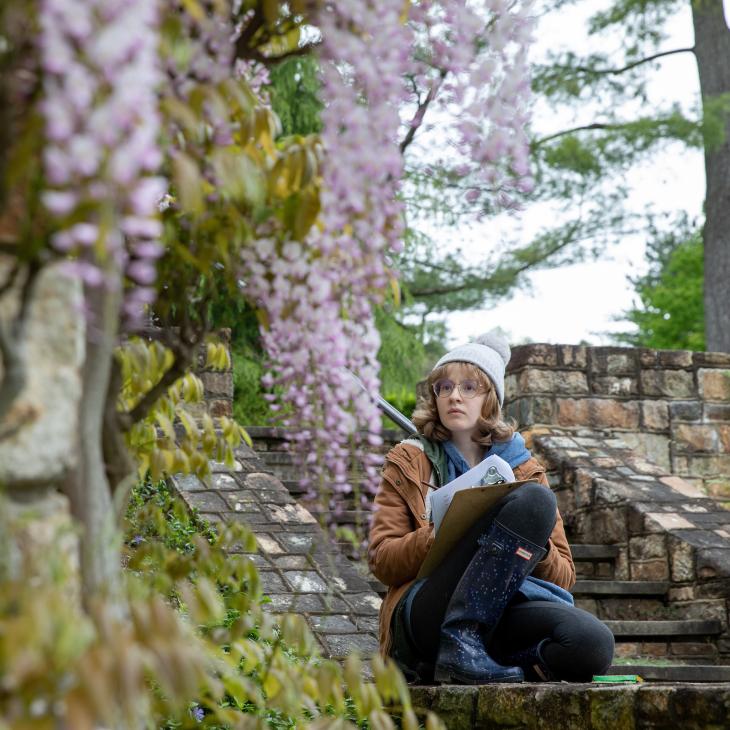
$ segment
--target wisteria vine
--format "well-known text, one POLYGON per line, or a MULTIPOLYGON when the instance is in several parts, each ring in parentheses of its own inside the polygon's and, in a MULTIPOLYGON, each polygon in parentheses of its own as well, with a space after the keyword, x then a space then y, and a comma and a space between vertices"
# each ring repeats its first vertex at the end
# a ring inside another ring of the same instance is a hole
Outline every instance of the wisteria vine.
POLYGON ((399 109, 406 95, 402 79, 409 66, 409 33, 394 3, 384 0, 365 3, 354 1, 322 4, 317 20, 323 41, 320 55, 325 106, 323 110, 321 220, 303 244, 263 239, 246 253, 249 289, 267 312, 270 326, 263 336, 273 367, 266 384, 280 388, 283 401, 294 405, 296 410, 282 418, 300 452, 307 453, 312 486, 328 485, 332 490, 330 508, 336 511, 343 507, 342 495, 352 491, 347 470, 353 453, 362 468, 366 490, 375 488, 378 460, 372 448, 380 442, 380 417, 374 404, 344 370, 354 370, 373 394, 379 391, 377 352, 380 345, 372 310, 388 281, 386 254, 402 246, 402 207, 397 198, 404 164, 397 143, 400 124, 399 109))
MULTIPOLYGON (((272 367, 265 383, 276 391, 283 423, 293 429, 296 448, 307 457, 314 485, 329 484, 334 490, 330 508, 342 509, 342 497, 353 489, 347 477, 352 458, 362 467, 366 492, 376 487, 380 418, 374 403, 347 374, 345 367, 356 373, 371 393, 379 391, 377 354, 380 344, 372 313, 389 283, 388 255, 402 247, 404 210, 399 196, 404 174, 403 140, 423 123, 424 106, 408 121, 415 90, 437 109, 445 163, 475 186, 466 196, 475 202, 488 190, 496 205, 511 207, 514 193, 530 189, 526 134, 529 83, 526 54, 532 31, 529 0, 419 0, 406 5, 385 0, 320 0, 308 21, 318 29, 324 124, 319 162, 319 218, 308 234, 296 241, 272 220, 258 224, 256 241, 242 249, 243 293, 264 311, 268 324, 262 334, 272 367)), ((168 149, 161 149, 159 102, 163 63, 170 94, 183 104, 196 84, 216 84, 239 73, 260 96, 266 79, 259 64, 234 60, 237 30, 227 3, 214 6, 205 18, 194 18, 180 5, 176 14, 188 50, 160 61, 157 4, 148 0, 85 0, 40 0, 47 145, 43 162, 49 187, 44 202, 59 224, 52 242, 57 251, 71 254, 74 268, 88 284, 105 284, 99 254, 110 256, 127 278, 126 315, 135 323, 155 296, 156 260, 161 254, 158 206, 167 185, 157 174, 164 156, 175 159, 175 134, 169 134, 168 149)), ((229 117, 212 107, 206 111, 211 143, 224 147, 234 139, 229 117)), ((204 170, 205 177, 215 189, 214 170, 204 170)))
POLYGON ((354 445, 356 463, 363 466, 365 493, 377 487, 377 462, 372 447, 380 443, 380 418, 372 401, 346 376, 345 367, 357 373, 371 393, 378 392, 378 333, 374 324, 373 306, 379 302, 388 280, 387 254, 402 247, 403 211, 398 197, 404 169, 400 140, 406 132, 399 113, 411 100, 411 90, 404 82, 407 74, 425 89, 433 88, 433 101, 451 121, 455 143, 448 152, 462 174, 499 191, 499 205, 511 206, 510 190, 530 188, 526 134, 526 96, 529 90, 525 51, 530 38, 529 2, 517 4, 503 0, 414 2, 408 22, 401 15, 402 8, 387 0, 323 2, 316 20, 322 36, 320 56, 324 106, 322 211, 321 224, 302 245, 265 237, 246 253, 249 289, 267 313, 270 326, 263 336, 273 367, 265 383, 279 388, 282 401, 295 407, 283 417, 301 454, 306 454, 315 482, 332 487, 331 509, 338 511, 352 488, 347 476, 354 445), (417 42, 429 50, 428 58, 413 56, 417 42))
POLYGON ((162 161, 159 140, 158 88, 161 81, 158 58, 157 5, 149 0, 130 0, 122 4, 111 0, 41 0, 41 51, 45 91, 43 105, 47 142, 44 152, 45 177, 50 186, 43 197, 47 210, 58 219, 58 229, 51 241, 56 250, 73 258, 68 266, 90 286, 119 286, 104 273, 109 260, 128 278, 123 311, 130 327, 141 323, 145 306, 155 300, 156 261, 164 250, 159 242, 161 227, 157 214, 158 204, 166 189, 166 181, 156 174, 162 161))
POLYGON ((435 156, 437 163, 457 173, 460 178, 470 180, 465 200, 474 204, 486 193, 492 208, 510 208, 516 205, 516 193, 529 192, 533 185, 529 167, 527 129, 529 117, 530 79, 527 55, 534 31, 533 0, 484 0, 454 1, 424 0, 412 6, 411 15, 416 40, 422 44, 425 56, 414 60, 414 77, 418 86, 437 90, 432 103, 441 119, 448 119, 439 131, 447 143, 440 146, 446 153, 435 156))

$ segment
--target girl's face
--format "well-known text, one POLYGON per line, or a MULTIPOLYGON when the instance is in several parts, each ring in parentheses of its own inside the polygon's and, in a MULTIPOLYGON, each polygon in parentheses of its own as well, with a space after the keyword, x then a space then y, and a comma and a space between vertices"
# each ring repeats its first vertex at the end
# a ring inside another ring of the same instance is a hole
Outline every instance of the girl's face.
POLYGON ((454 363, 447 366, 446 376, 439 381, 435 385, 441 384, 443 389, 444 380, 450 381, 453 385, 450 394, 435 397, 440 422, 453 433, 466 432, 471 435, 476 429, 487 394, 479 381, 474 378, 462 364, 454 363), (463 393, 469 393, 475 382, 478 389, 476 394, 472 397, 464 397, 463 393))

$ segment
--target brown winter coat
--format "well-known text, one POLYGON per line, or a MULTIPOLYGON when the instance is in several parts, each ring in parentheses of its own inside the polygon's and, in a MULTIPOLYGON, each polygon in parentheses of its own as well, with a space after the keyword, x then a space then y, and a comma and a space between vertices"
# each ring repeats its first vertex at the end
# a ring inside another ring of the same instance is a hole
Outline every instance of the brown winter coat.
MULTIPOLYGON (((369 565, 373 574, 389 588, 380 610, 380 652, 387 656, 391 647, 391 618, 397 603, 415 578, 433 540, 433 526, 427 521, 425 502, 431 476, 431 462, 420 447, 406 443, 397 445, 388 453, 383 469, 382 481, 375 499, 376 507, 370 529, 369 546, 369 565)), ((531 574, 569 590, 575 582, 575 571, 561 516, 558 511, 556 523, 548 543, 548 553, 531 574)), ((531 458, 513 470, 516 480, 534 479, 548 487, 545 471, 536 459, 531 458)))

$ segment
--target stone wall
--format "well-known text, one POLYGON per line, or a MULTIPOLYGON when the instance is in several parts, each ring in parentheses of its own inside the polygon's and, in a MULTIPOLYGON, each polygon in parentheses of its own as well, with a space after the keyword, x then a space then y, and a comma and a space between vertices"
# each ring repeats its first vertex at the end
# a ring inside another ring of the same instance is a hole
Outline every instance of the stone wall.
POLYGON ((701 488, 709 495, 730 500, 730 354, 680 351, 661 351, 637 348, 595 347, 535 344, 514 347, 507 374, 505 411, 523 427, 543 424, 571 428, 585 427, 610 429, 621 434, 622 439, 651 462, 701 488))
MULTIPOLYGON (((205 351, 203 347, 199 358, 196 373, 200 378, 204 387, 204 396, 209 413, 214 417, 223 416, 231 417, 233 413, 233 401, 234 391, 232 366, 224 371, 212 370, 205 368, 205 351)), ((230 341, 231 331, 228 327, 216 332, 216 336, 222 344, 226 346, 230 354, 230 341)))
POLYGON ((725 663, 730 657, 730 512, 690 483, 645 460, 610 430, 541 426, 525 432, 531 449, 548 469, 548 477, 556 495, 570 543, 615 546, 615 557, 609 562, 579 563, 579 579, 614 581, 612 592, 601 591, 576 598, 579 606, 607 621, 676 621, 674 635, 643 636, 617 646, 617 655, 670 658, 692 663, 725 663), (693 632, 699 627, 680 622, 715 621, 715 625, 693 635, 686 632, 688 625, 693 632), (619 582, 632 582, 624 593, 619 582))

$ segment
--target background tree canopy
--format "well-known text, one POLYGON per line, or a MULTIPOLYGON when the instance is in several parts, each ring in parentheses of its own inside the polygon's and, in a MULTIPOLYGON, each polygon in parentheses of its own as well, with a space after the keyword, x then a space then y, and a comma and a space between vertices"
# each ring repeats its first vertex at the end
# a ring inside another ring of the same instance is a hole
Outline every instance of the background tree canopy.
POLYGON ((437 164, 428 158, 427 147, 435 138, 424 133, 422 148, 418 149, 418 135, 407 155, 410 185, 406 187, 410 225, 408 245, 399 258, 405 305, 398 316, 425 318, 445 312, 487 306, 527 282, 526 274, 539 268, 556 267, 601 255, 629 235, 643 237, 651 249, 662 246, 658 241, 682 226, 681 218, 658 198, 653 209, 639 212, 631 207, 628 173, 657 156, 683 147, 706 151, 708 182, 702 245, 709 256, 702 292, 713 304, 704 311, 711 333, 707 347, 726 351, 730 346, 722 313, 730 308, 727 296, 728 227, 722 200, 726 198, 730 167, 728 140, 730 78, 727 73, 730 37, 720 0, 692 4, 687 19, 694 22, 695 45, 679 48, 671 46, 666 22, 688 4, 680 0, 621 0, 596 9, 587 2, 542 2, 540 11, 547 15, 588 14, 587 31, 592 51, 586 54, 573 50, 547 52, 546 58, 533 68, 533 89, 537 96, 537 108, 576 122, 565 127, 542 130, 548 123, 538 116, 533 124, 532 159, 535 175, 535 188, 520 197, 521 206, 546 222, 531 240, 509 239, 509 225, 493 230, 508 231, 481 262, 467 266, 460 252, 437 245, 433 232, 435 221, 443 226, 439 238, 448 236, 448 231, 469 224, 477 207, 486 220, 494 220, 494 190, 467 178, 456 168, 437 164), (661 73, 660 60, 678 54, 694 54, 698 64, 702 106, 694 99, 669 99, 660 106, 649 102, 649 81, 661 73))
POLYGON ((701 351, 705 349, 703 290, 703 246, 701 233, 681 229, 674 233, 654 238, 649 244, 647 252, 650 262, 650 268, 647 274, 631 279, 639 299, 635 307, 624 314, 625 318, 634 323, 639 330, 635 333, 619 335, 619 340, 631 345, 660 349, 684 349, 701 351))

